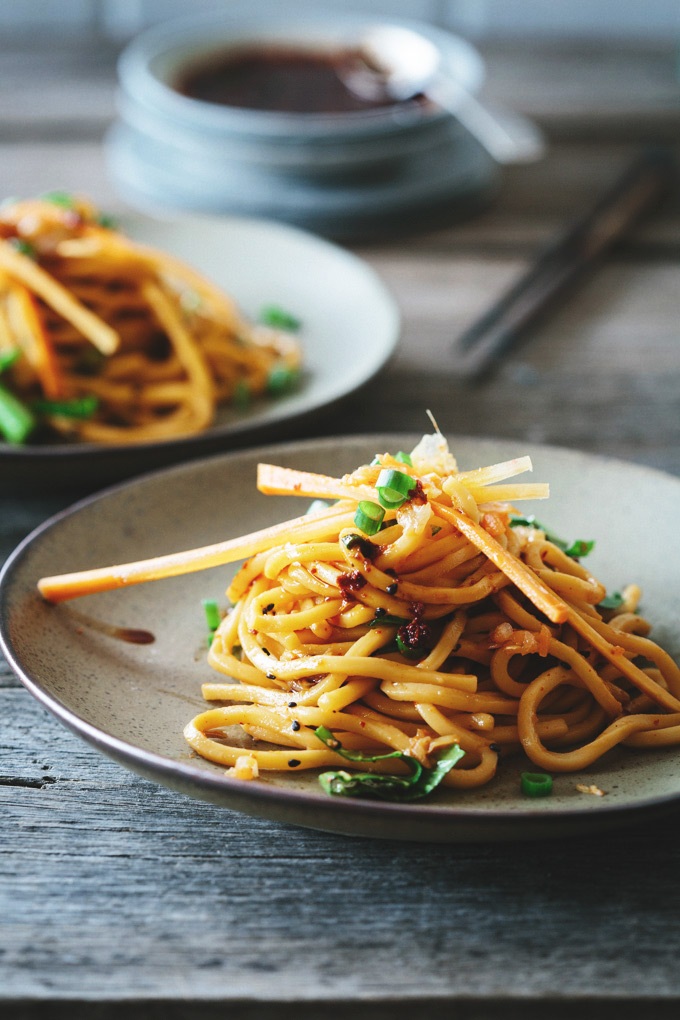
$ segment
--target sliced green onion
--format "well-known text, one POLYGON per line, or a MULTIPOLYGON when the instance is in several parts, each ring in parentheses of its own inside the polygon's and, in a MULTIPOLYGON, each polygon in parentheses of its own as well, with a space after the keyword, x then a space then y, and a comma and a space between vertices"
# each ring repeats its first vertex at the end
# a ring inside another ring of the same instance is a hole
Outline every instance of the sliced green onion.
POLYGON ((394 459, 409 466, 413 466, 411 455, 409 453, 402 451, 398 451, 394 459))
POLYGON ((370 463, 370 466, 382 466, 382 462, 377 454, 370 463))
POLYGON ((14 445, 23 445, 36 426, 37 422, 31 411, 8 390, 0 384, 0 432, 8 442, 14 445))
POLYGON ((215 599, 202 599, 202 605, 204 610, 206 621, 209 631, 213 634, 218 627, 221 621, 218 605, 216 600, 215 599))
POLYGON ((327 501, 320 499, 314 499, 305 512, 305 516, 311 514, 319 512, 327 509, 331 506, 327 501))
POLYGON ((252 396, 252 392, 248 383, 242 380, 235 385, 232 399, 235 406, 241 409, 248 407, 251 402, 252 396))
POLYGON ((384 509, 374 502, 365 500, 359 502, 354 518, 354 524, 365 534, 370 536, 376 534, 380 529, 385 512, 384 509))
POLYGON ((30 243, 20 238, 12 238, 8 241, 14 249, 19 253, 29 258, 34 259, 36 256, 36 250, 30 243))
POLYGON ((70 209, 74 207, 74 198, 70 193, 63 191, 51 191, 43 193, 39 196, 42 200, 58 206, 64 208, 70 209))
POLYGON ((22 352, 19 348, 13 348, 8 350, 0 351, 0 374, 13 366, 20 357, 22 352))
POLYGON ((298 318, 277 305, 267 305, 262 308, 260 312, 259 319, 264 325, 292 332, 297 332, 301 327, 302 323, 298 318))
POLYGON ((622 595, 618 592, 614 592, 609 595, 605 596, 597 606, 598 609, 602 609, 611 610, 619 608, 625 601, 622 595))
POLYGON ((66 401, 37 400, 32 405, 33 410, 39 413, 81 420, 91 418, 99 406, 99 399, 93 395, 85 395, 85 396, 66 401))
POLYGON ((379 474, 376 484, 379 500, 382 506, 388 509, 394 509, 402 505, 407 499, 410 494, 416 487, 416 482, 408 474, 392 469, 383 469, 379 474))
POLYGON ((267 388, 271 394, 280 394, 292 388, 297 382, 299 378, 299 370, 286 367, 285 365, 276 366, 270 371, 267 383, 267 388))
POLYGON ((524 795, 530 797, 540 797, 549 796, 552 791, 552 777, 543 773, 531 773, 525 772, 521 774, 521 790, 524 795))

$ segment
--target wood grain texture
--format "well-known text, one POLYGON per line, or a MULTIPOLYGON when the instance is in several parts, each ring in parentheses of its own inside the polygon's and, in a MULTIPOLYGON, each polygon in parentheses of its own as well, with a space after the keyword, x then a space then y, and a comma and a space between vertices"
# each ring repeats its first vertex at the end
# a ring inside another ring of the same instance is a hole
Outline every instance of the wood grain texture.
POLYGON ((5 834, 2 847, 3 933, 6 937, 2 986, 5 997, 58 999, 78 989, 78 998, 100 1000, 135 994, 143 997, 257 999, 264 1002, 445 999, 534 999, 556 995, 603 999, 676 996, 680 982, 676 965, 680 918, 669 906, 680 892, 676 843, 680 818, 604 837, 528 845, 448 847, 355 840, 280 826, 197 803, 139 779, 91 751, 18 690, 0 693, 0 775, 16 774, 22 781, 0 787, 0 802, 5 834))
MULTIPOLYGON (((443 1012, 463 1020, 557 1020, 678 1016, 680 976, 677 967, 680 815, 610 835, 545 843, 453 847, 354 840, 248 818, 179 796, 125 771, 82 743, 35 702, 0 661, 0 1011, 5 1018, 177 1018, 389 1020, 405 1011, 415 1019, 443 1012)), ((317 420, 316 433, 427 429, 423 409, 431 407, 444 431, 506 437, 565 445, 639 461, 680 474, 680 374, 677 267, 680 250, 680 197, 673 196, 485 381, 473 387, 457 381, 449 355, 451 341, 515 278, 535 251, 616 175, 625 161, 650 137, 678 138, 680 102, 671 46, 601 52, 569 48, 551 52, 490 45, 488 93, 539 117, 553 143, 543 164, 508 171, 498 200, 475 220, 417 236, 358 248, 398 297, 404 318, 403 343, 379 380, 347 401, 339 430, 335 411, 317 420)), ((19 53, 0 52, 0 153, 5 193, 26 194, 55 187, 85 191, 105 206, 116 207, 99 143, 113 112, 114 50, 34 45, 19 53)), ((82 493, 56 493, 41 499, 12 498, 0 482, 0 563, 27 532, 82 493)))

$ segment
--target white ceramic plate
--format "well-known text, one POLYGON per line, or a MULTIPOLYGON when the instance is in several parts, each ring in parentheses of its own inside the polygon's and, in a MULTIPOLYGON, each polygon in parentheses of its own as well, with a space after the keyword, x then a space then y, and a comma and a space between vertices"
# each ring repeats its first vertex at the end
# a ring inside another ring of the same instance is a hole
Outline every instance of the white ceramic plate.
MULTIPOLYGON (((483 789, 464 792, 440 789, 424 803, 397 805, 326 797, 313 774, 270 776, 251 784, 226 777, 223 769, 192 756, 181 734, 186 721, 205 707, 199 685, 214 675, 206 663, 202 596, 221 600, 233 568, 223 568, 85 598, 62 606, 47 606, 34 587, 41 576, 207 544, 294 516, 300 511, 300 500, 261 496, 254 487, 257 460, 340 474, 386 450, 409 449, 417 437, 375 436, 309 442, 238 453, 188 464, 120 486, 62 513, 27 539, 8 562, 3 573, 0 604, 0 637, 6 656, 27 687, 64 722, 105 753, 129 767, 182 792, 252 814, 337 832, 405 839, 465 840, 545 837, 596 829, 649 815, 680 804, 680 748, 651 752, 614 750, 582 774, 556 775, 552 797, 529 801, 519 792, 519 773, 528 766, 518 758, 503 760, 497 778, 483 789), (134 646, 112 637, 83 619, 83 614, 108 626, 146 628, 157 636, 153 644, 134 646), (575 789, 577 783, 597 784, 607 796, 582 795, 575 789)), ((451 444, 463 469, 530 452, 537 478, 551 483, 551 501, 540 505, 540 517, 566 537, 597 540, 589 564, 613 591, 634 580, 643 586, 643 612, 654 624, 653 636, 675 656, 680 655, 680 568, 677 535, 680 480, 639 466, 564 450, 460 438, 451 444)))
POLYGON ((159 443, 130 446, 94 446, 90 444, 58 442, 49 445, 13 447, 0 442, 0 467, 5 481, 41 488, 86 476, 91 486, 145 471, 196 455, 231 449, 269 438, 283 438, 301 419, 327 407, 366 383, 382 368, 398 341, 400 319, 396 304, 374 271, 358 257, 326 241, 295 228, 265 220, 185 216, 165 221, 132 213, 119 219, 121 228, 134 239, 171 252, 205 274, 236 299, 245 315, 255 320, 264 305, 275 304, 294 314, 303 323, 299 338, 304 350, 303 378, 298 388, 285 395, 257 400, 246 411, 220 407, 214 426, 202 434, 159 443))

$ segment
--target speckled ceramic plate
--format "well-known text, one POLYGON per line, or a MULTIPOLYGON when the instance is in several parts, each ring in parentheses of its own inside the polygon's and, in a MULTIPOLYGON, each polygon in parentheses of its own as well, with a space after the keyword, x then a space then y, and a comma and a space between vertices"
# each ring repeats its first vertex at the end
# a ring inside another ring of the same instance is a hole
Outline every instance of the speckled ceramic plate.
POLYGON ((287 437, 306 419, 352 392, 374 377, 392 353, 399 337, 400 317, 394 300, 371 267, 351 253, 302 230, 266 220, 231 217, 180 216, 162 220, 133 213, 119 217, 121 229, 133 239, 167 251, 204 273, 234 298, 245 315, 255 321, 264 305, 277 305, 294 314, 303 323, 299 336, 303 351, 303 374, 298 388, 275 398, 259 398, 247 409, 219 407, 214 425, 203 433, 156 443, 106 446, 67 442, 13 447, 0 440, 0 470, 4 484, 41 492, 86 478, 91 488, 193 457, 287 437))
MULTIPOLYGON (((583 773, 555 777, 552 797, 527 801, 519 792, 520 759, 503 761, 497 778, 484 789, 466 792, 439 790, 428 800, 411 806, 329 798, 321 792, 314 774, 273 776, 249 784, 226 777, 223 770, 192 756, 181 735, 185 722, 203 708, 200 683, 214 675, 205 662, 205 638, 201 597, 222 599, 232 568, 223 568, 108 593, 53 607, 42 602, 34 586, 40 576, 149 556, 213 542, 294 516, 301 510, 296 499, 261 496, 254 487, 257 460, 340 474, 386 449, 408 448, 417 437, 375 436, 308 442, 227 455, 175 468, 123 485, 82 503, 42 526, 16 550, 3 571, 0 628, 3 648, 17 674, 36 697, 89 742, 124 765, 177 790, 229 808, 292 823, 349 834, 448 841, 546 837, 601 828, 677 806, 680 796, 680 749, 650 752, 615 750, 583 773), (113 636, 113 628, 145 628, 155 635, 154 644, 132 645, 113 636), (576 792, 576 783, 597 784, 607 795, 601 798, 576 792)), ((461 438, 451 442, 460 464, 466 468, 529 452, 534 459, 534 478, 552 483, 550 505, 541 504, 541 517, 567 537, 597 539, 588 565, 614 590, 633 580, 642 585, 644 614, 654 623, 654 637, 677 657, 680 653, 680 568, 677 532, 680 480, 639 466, 558 449, 461 438)))

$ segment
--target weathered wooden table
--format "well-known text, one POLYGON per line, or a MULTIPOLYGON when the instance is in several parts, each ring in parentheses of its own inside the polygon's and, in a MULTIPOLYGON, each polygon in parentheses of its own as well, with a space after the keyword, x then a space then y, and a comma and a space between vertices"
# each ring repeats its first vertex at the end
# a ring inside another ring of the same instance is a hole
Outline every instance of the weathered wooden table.
MULTIPOLYGON (((676 1017, 680 1008, 679 944, 680 815, 610 835, 551 843, 449 847, 346 839, 248 818, 180 797, 124 771, 81 743, 43 710, 0 663, 0 1011, 4 1017, 288 1017, 375 1018, 443 1014, 467 1018, 676 1017)), ((478 387, 462 386, 447 373, 450 341, 521 269, 529 256, 598 191, 645 140, 678 141, 680 94, 672 49, 543 51, 489 49, 489 91, 537 116, 551 137, 551 153, 542 165, 510 171, 496 204, 472 221, 404 241, 358 247, 399 298, 405 331, 398 354, 371 389, 351 399, 341 420, 346 432, 425 428, 423 407, 432 407, 443 430, 556 443, 632 459, 680 474, 679 201, 677 195, 637 230, 563 308, 508 356, 494 376, 478 387)), ((85 191, 109 207, 115 202, 105 175, 99 142, 113 111, 114 53, 99 47, 38 47, 0 54, 2 191, 24 195, 56 186, 85 191)), ((0 559, 36 524, 72 500, 67 492, 34 499, 15 498, 0 479, 0 559)), ((319 421, 320 435, 339 431, 333 418, 319 421)))

